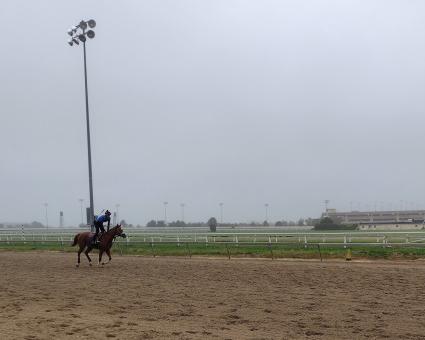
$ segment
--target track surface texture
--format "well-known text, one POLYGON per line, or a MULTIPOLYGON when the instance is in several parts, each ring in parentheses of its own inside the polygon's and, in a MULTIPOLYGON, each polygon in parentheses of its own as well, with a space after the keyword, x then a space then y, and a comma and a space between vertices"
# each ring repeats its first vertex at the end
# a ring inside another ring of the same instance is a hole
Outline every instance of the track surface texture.
POLYGON ((122 339, 359 339, 364 338, 425 339, 425 288, 425 261, 397 262, 384 261, 359 263, 239 259, 173 258, 122 257, 115 255, 111 263, 103 267, 89 267, 84 257, 80 268, 75 268, 76 254, 0 252, 0 333, 2 339, 59 339, 63 338, 122 339))

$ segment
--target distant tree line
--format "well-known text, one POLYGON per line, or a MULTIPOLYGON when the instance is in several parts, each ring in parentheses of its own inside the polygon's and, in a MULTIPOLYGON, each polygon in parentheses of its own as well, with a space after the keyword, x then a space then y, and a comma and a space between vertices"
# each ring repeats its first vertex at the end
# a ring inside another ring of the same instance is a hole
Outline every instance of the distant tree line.
POLYGON ((358 228, 357 224, 343 224, 339 221, 335 221, 328 217, 322 217, 319 222, 315 224, 314 229, 317 230, 355 230, 358 228))
POLYGON ((178 220, 176 221, 172 221, 168 223, 164 223, 166 222, 162 220, 150 220, 146 225, 146 227, 150 228, 154 228, 159 227, 159 228, 164 227, 206 227, 206 223, 198 222, 191 223, 187 223, 183 221, 178 220))
POLYGON ((314 223, 313 219, 309 218, 306 219, 302 218, 301 218, 297 220, 299 221, 294 221, 290 220, 288 221, 284 220, 278 221, 275 223, 275 226, 310 226, 314 224, 314 223))

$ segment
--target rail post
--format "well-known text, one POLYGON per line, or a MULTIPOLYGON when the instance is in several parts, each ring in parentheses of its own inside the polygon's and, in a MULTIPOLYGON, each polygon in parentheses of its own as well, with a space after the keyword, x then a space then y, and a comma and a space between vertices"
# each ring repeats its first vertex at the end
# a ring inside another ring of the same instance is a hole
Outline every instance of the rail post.
POLYGON ((154 241, 150 242, 152 252, 154 259, 156 256, 154 251, 154 247, 153 242, 154 241))
POLYGON ((271 255, 272 260, 274 260, 274 256, 272 248, 272 243, 270 242, 269 241, 268 245, 271 255))
POLYGON ((318 249, 320 257, 320 261, 322 262, 322 256, 321 251, 320 244, 317 244, 318 249))
POLYGON ((26 243, 25 234, 24 230, 24 226, 22 224, 22 240, 24 243, 25 245, 26 243))
POLYGON ((189 245, 188 241, 187 243, 186 241, 186 247, 188 251, 189 257, 190 259, 191 257, 191 251, 189 245))
POLYGON ((228 246, 227 242, 226 244, 225 244, 228 256, 229 261, 231 257, 231 256, 228 246))

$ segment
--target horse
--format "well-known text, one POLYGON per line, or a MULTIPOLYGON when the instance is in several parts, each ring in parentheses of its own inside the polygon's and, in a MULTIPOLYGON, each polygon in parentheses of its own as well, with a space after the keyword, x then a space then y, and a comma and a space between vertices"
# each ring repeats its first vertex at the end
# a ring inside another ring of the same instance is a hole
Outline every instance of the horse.
MULTIPOLYGON (((98 244, 93 244, 93 238, 94 234, 90 232, 85 232, 79 233, 75 235, 74 240, 71 246, 79 245, 78 256, 78 261, 75 267, 79 267, 80 263, 80 255, 86 248, 85 252, 84 252, 89 262, 90 267, 92 265, 90 256, 88 255, 93 248, 99 248, 99 260, 98 265, 101 265, 102 256, 105 251, 109 258, 108 263, 112 260, 110 250, 112 246, 113 240, 118 236, 125 238, 126 236, 123 232, 121 225, 117 224, 117 225, 101 235, 98 244)), ((102 262, 102 265, 106 264, 102 262)))

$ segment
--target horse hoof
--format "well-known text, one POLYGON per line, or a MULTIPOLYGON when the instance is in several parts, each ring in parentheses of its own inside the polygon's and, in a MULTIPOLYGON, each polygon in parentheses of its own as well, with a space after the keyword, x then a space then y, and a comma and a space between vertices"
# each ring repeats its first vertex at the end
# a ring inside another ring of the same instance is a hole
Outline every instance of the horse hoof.
POLYGON ((89 266, 92 266, 92 263, 89 263, 89 266))
POLYGON ((79 266, 78 262, 76 265, 77 269, 79 266))

